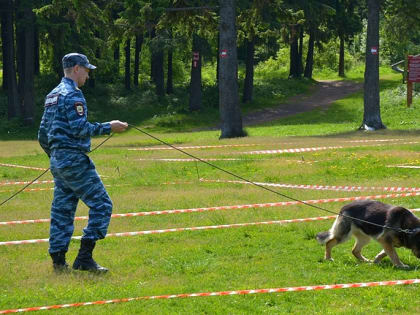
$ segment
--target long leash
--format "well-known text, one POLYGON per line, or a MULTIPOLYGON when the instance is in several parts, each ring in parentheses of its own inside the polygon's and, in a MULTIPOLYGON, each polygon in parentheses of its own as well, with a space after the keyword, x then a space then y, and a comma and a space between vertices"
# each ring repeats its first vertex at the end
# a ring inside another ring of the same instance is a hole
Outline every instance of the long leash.
POLYGON ((412 234, 414 232, 409 229, 404 229, 385 226, 376 223, 361 219, 342 214, 319 206, 312 204, 310 204, 302 200, 294 198, 262 185, 261 185, 220 167, 202 159, 191 154, 166 142, 139 128, 132 124, 128 124, 129 126, 146 135, 156 140, 161 143, 170 147, 198 161, 208 165, 225 173, 242 180, 255 186, 288 199, 292 200, 319 210, 347 218, 379 227, 389 229, 408 234, 412 234))
MULTIPOLYGON (((415 232, 413 230, 407 229, 396 228, 388 226, 384 226, 376 223, 342 214, 313 204, 310 204, 302 200, 295 198, 289 196, 267 187, 254 182, 236 174, 211 163, 193 155, 164 141, 157 137, 131 124, 127 125, 165 145, 186 155, 198 161, 208 165, 214 168, 232 176, 242 180, 262 189, 283 197, 300 203, 313 208, 350 219, 365 223, 382 228, 393 230, 397 232, 409 234, 413 234, 415 232)), ((23 191, 50 170, 49 168, 11 196, 2 202, 0 205, 1 206, 10 200, 23 191)), ((91 149, 90 153, 94 151, 102 145, 114 135, 112 134, 103 141, 92 150, 91 149)))
MULTIPOLYGON (((7 202, 12 199, 23 191, 44 175, 51 169, 49 168, 47 168, 44 172, 39 175, 34 179, 27 184, 22 188, 3 201, 0 203, 0 207, 7 202)), ((101 146, 113 136, 113 134, 110 134, 106 139, 99 144, 93 149, 88 153, 91 153, 101 146)))

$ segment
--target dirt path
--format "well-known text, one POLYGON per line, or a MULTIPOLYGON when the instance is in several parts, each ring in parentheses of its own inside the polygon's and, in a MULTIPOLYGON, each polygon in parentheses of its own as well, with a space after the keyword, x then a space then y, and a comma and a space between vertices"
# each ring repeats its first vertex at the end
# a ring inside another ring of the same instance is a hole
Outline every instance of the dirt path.
POLYGON ((312 110, 316 108, 326 108, 335 101, 343 98, 362 89, 363 87, 362 83, 358 83, 350 81, 326 81, 318 81, 318 83, 315 87, 315 91, 309 95, 298 95, 290 98, 284 103, 273 108, 256 111, 243 116, 243 126, 249 126, 266 122, 300 113, 312 110))

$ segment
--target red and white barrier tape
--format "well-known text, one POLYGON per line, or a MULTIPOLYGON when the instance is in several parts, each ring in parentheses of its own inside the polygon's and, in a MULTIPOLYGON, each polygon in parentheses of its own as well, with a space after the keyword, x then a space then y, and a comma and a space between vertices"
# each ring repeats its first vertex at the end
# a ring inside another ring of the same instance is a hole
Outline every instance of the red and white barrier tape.
POLYGON ((402 141, 406 139, 379 139, 377 140, 373 139, 371 140, 351 140, 345 141, 343 142, 356 143, 360 143, 377 142, 383 142, 398 141, 402 141))
MULTIPOLYGON (((179 158, 139 158, 134 160, 143 161, 155 161, 174 162, 195 162, 199 161, 197 159, 179 158)), ((201 160, 206 161, 247 161, 246 159, 232 158, 200 158, 201 160)))
POLYGON ((330 160, 328 159, 320 161, 316 160, 307 160, 309 161, 303 160, 284 160, 287 162, 291 162, 301 164, 310 164, 310 165, 314 163, 324 162, 330 160))
POLYGON ((240 223, 220 225, 205 226, 191 227, 175 228, 154 230, 114 233, 107 234, 106 237, 117 237, 132 236, 154 234, 158 234, 174 232, 189 231, 205 230, 218 229, 223 229, 230 228, 251 226, 280 224, 308 222, 326 220, 336 218, 336 216, 325 216, 323 217, 316 217, 310 218, 294 219, 278 220, 258 222, 240 223))
MULTIPOLYGON (((42 191, 47 191, 54 190, 54 187, 49 187, 51 188, 27 188, 23 190, 23 192, 27 192, 42 191)), ((9 192, 13 192, 16 190, 0 190, 0 193, 9 192)), ((108 187, 112 187, 113 185, 104 185, 104 186, 108 187)), ((113 186, 121 186, 119 185, 115 185, 113 186)))
MULTIPOLYGON (((0 182, 0 186, 17 185, 25 185, 31 183, 30 181, 11 181, 9 182, 0 182)), ((41 181, 35 181, 31 184, 39 184, 54 183, 54 181, 52 180, 43 180, 41 181)))
MULTIPOLYGON (((43 191, 54 190, 54 188, 27 188, 22 191, 24 192, 28 192, 39 191, 43 191)), ((15 190, 0 190, 0 193, 11 192, 15 192, 15 190)))
POLYGON ((275 288, 258 289, 244 290, 224 291, 209 292, 191 293, 175 294, 148 296, 145 296, 129 298, 123 298, 90 302, 83 302, 66 304, 23 308, 18 309, 0 310, 0 314, 6 314, 22 312, 57 309, 73 307, 77 307, 93 305, 99 305, 146 300, 169 299, 180 298, 201 297, 216 296, 239 295, 275 293, 310 291, 337 289, 358 288, 369 287, 390 286, 399 285, 420 284, 420 279, 408 279, 406 280, 397 280, 357 283, 335 284, 306 286, 275 288))
MULTIPOLYGON (((221 225, 190 227, 173 228, 153 230, 139 231, 128 232, 112 233, 107 234, 106 237, 122 237, 144 235, 186 231, 208 230, 213 229, 224 229, 229 228, 250 226, 280 224, 295 223, 324 220, 335 218, 337 216, 329 216, 325 217, 306 218, 300 219, 293 219, 272 221, 241 223, 221 225)), ((50 240, 48 239, 33 239, 29 240, 25 240, 11 241, 0 242, 0 246, 19 245, 25 244, 46 243, 50 240)), ((72 239, 81 239, 81 236, 73 236, 72 239)))
MULTIPOLYGON (((161 215, 174 214, 187 213, 202 212, 224 210, 228 210, 241 209, 275 207, 294 205, 303 204, 299 201, 287 201, 283 202, 267 203, 241 205, 208 207, 204 208, 196 208, 182 209, 168 210, 154 211, 116 214, 112 214, 111 218, 144 216, 161 215)), ((395 198, 415 196, 420 195, 420 192, 411 192, 409 193, 396 194, 376 195, 366 196, 348 197, 332 198, 328 199, 308 200, 302 201, 305 203, 312 204, 336 202, 341 202, 359 200, 376 199, 395 198)), ((10 225, 34 223, 38 223, 49 222, 49 219, 35 219, 31 220, 11 221, 0 222, 0 226, 5 225, 10 225)), ((88 216, 82 216, 80 217, 75 217, 75 220, 87 220, 88 216)))
POLYGON ((389 165, 386 167, 391 168, 391 167, 398 168, 403 168, 416 169, 420 169, 420 166, 414 165, 398 165, 392 166, 394 165, 389 165))
MULTIPOLYGON (((277 143, 271 144, 265 143, 262 143, 258 144, 242 144, 220 145, 212 145, 190 146, 180 146, 176 148, 183 149, 193 149, 212 148, 235 147, 251 146, 268 145, 278 145, 295 144, 293 143, 277 143)), ((380 142, 401 141, 406 139, 379 139, 377 140, 373 139, 371 140, 354 140, 344 141, 342 142, 349 143, 359 143, 380 142)), ((138 148, 128 148, 128 150, 133 151, 143 151, 164 150, 170 150, 173 148, 167 147, 140 147, 138 148)))
MULTIPOLYGON (((229 145, 212 145, 192 146, 180 146, 175 148, 182 149, 193 149, 212 148, 216 148, 233 147, 237 147, 252 146, 265 145, 263 144, 233 144, 229 145)), ((173 150, 173 148, 169 147, 141 147, 139 148, 130 148, 127 150, 134 151, 144 151, 163 150, 173 150)))
MULTIPOLYGON (((345 148, 347 149, 352 148, 365 147, 382 146, 387 145, 391 145, 391 143, 388 143, 384 144, 372 144, 370 145, 352 146, 347 147, 343 146, 336 146, 322 147, 304 148, 300 148, 276 150, 261 150, 257 151, 239 152, 235 152, 235 154, 271 154, 292 153, 309 152, 316 151, 332 149, 341 149, 345 148)), ((419 142, 406 142, 402 143, 394 143, 399 145, 408 144, 416 144, 419 142)))
MULTIPOLYGON (((248 226, 267 225, 280 224, 297 223, 319 221, 332 219, 336 218, 336 214, 332 216, 315 217, 309 218, 293 219, 277 220, 258 222, 240 223, 220 225, 189 227, 173 228, 153 230, 139 231, 128 232, 112 233, 107 234, 106 237, 122 237, 143 235, 158 234, 174 232, 188 231, 209 230, 242 227, 248 226)), ((50 240, 48 239, 33 239, 29 240, 24 240, 10 241, 0 242, 0 246, 19 245, 25 244, 46 243, 50 240)), ((81 239, 81 236, 75 236, 71 239, 81 239)), ((417 209, 410 211, 419 211, 417 209)))
MULTIPOLYGON (((46 168, 33 167, 20 165, 12 164, 0 163, 0 166, 8 167, 21 168, 25 169, 40 170, 45 171, 48 169, 46 168)), ((110 176, 100 175, 98 176, 106 178, 110 176)))
POLYGON ((18 165, 12 164, 0 163, 0 166, 11 167, 20 168, 29 169, 38 170, 42 170, 44 171, 48 169, 44 168, 33 167, 18 165))
POLYGON ((237 152, 237 154, 271 154, 292 153, 307 152, 333 149, 337 149, 346 148, 342 146, 331 146, 329 147, 324 147, 304 148, 294 148, 290 149, 274 150, 263 150, 255 151, 241 152, 237 152))
POLYGON ((194 181, 178 181, 174 182, 165 182, 160 185, 178 185, 191 184, 195 184, 198 182, 194 181))
MULTIPOLYGON (((420 191, 420 188, 414 187, 375 187, 353 186, 336 186, 314 185, 299 185, 287 184, 273 183, 257 182, 253 183, 263 186, 279 187, 286 188, 299 189, 322 190, 345 191, 367 191, 378 190, 394 192, 412 191, 417 192, 415 191, 420 191)), ((201 182, 227 183, 242 184, 251 184, 250 182, 235 180, 218 180, 204 179, 200 179, 201 182)))

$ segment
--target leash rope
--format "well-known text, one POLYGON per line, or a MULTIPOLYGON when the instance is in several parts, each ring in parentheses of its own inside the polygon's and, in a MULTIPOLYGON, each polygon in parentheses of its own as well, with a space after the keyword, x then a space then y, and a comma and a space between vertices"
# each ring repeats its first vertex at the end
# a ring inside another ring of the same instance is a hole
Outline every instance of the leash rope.
POLYGON ((0 205, 1 206, 10 200, 23 191, 29 186, 39 179, 40 178, 50 170, 50 168, 47 168, 47 169, 34 179, 27 184, 22 188, 3 201, 0 205))
MULTIPOLYGON (((350 219, 369 224, 375 226, 379 227, 393 230, 402 233, 411 234, 415 232, 413 230, 407 229, 396 228, 388 226, 384 226, 376 223, 361 219, 342 214, 313 204, 310 204, 302 200, 294 198, 259 184, 213 164, 189 153, 166 142, 139 128, 131 124, 127 125, 146 135, 165 145, 170 147, 198 161, 208 165, 216 169, 246 182, 262 189, 283 197, 316 209, 350 219)), ((50 167, 26 185, 21 189, 0 203, 0 207, 1 206, 10 200, 23 191, 50 170, 50 167)), ((93 152, 111 138, 114 135, 111 133, 108 137, 94 148, 89 153, 93 152)), ((198 173, 198 167, 197 170, 198 173)))
POLYGON ((131 124, 127 125, 146 135, 156 140, 161 143, 170 147, 192 158, 210 166, 232 176, 242 180, 255 186, 278 195, 283 197, 300 203, 310 207, 347 218, 379 227, 393 230, 399 232, 408 234, 412 234, 414 232, 408 229, 404 229, 381 225, 376 223, 361 219, 338 213, 334 211, 308 203, 299 199, 294 198, 264 186, 240 176, 211 163, 193 155, 164 141, 141 129, 131 124))
MULTIPOLYGON (((47 168, 44 172, 39 175, 34 179, 27 184, 22 188, 3 201, 0 203, 0 207, 7 202, 12 199, 23 191, 44 175, 51 169, 49 168, 47 168)), ((92 150, 88 153, 91 153, 101 146, 113 136, 113 134, 110 134, 108 137, 99 144, 92 150)))

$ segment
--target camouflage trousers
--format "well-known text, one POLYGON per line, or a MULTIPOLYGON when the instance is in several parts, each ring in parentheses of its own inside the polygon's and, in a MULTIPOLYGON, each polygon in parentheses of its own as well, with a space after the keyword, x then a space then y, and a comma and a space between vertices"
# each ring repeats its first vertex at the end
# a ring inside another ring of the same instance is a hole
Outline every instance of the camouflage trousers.
POLYGON ((93 163, 87 155, 80 151, 74 150, 61 149, 52 151, 50 162, 51 171, 53 175, 55 184, 54 197, 51 209, 51 215, 49 247, 49 252, 67 251, 74 229, 74 221, 76 209, 79 199, 83 201, 89 208, 89 218, 87 226, 83 230, 83 239, 88 239, 95 240, 102 239, 106 236, 112 212, 112 202, 99 176, 96 171, 93 163))

